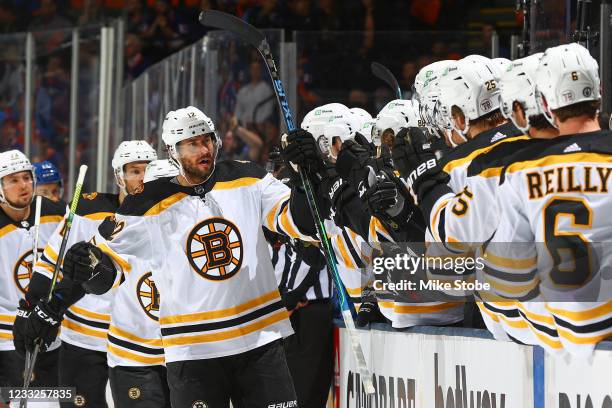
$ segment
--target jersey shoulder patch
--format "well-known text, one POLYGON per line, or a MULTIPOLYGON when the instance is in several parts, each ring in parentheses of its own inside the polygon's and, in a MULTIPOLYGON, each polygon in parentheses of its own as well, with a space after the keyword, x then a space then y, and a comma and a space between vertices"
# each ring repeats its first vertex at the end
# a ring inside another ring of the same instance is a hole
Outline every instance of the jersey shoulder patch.
POLYGON ((119 206, 119 198, 118 194, 101 193, 95 192, 91 192, 89 193, 83 193, 80 198, 77 207, 76 214, 83 217, 106 213, 115 213, 119 206))

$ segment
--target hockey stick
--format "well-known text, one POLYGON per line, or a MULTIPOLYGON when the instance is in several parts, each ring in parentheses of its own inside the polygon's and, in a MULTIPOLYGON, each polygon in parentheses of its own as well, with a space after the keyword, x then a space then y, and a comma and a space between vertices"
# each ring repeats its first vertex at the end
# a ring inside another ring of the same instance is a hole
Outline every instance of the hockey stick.
MULTIPOLYGON (((51 300, 53 295, 53 291, 57 282, 63 259, 65 253, 69 235, 74 217, 80 197, 85 176, 88 168, 87 165, 81 165, 72 199, 70 208, 65 227, 64 232, 54 270, 49 290, 47 296, 43 301, 48 304, 51 300)), ((24 389, 27 390, 30 384, 36 360, 40 350, 41 344, 39 340, 35 345, 29 361, 26 359, 26 368, 24 378, 24 389)), ((20 400, 20 408, 27 407, 27 398, 20 400)))
MULTIPOLYGON (((339 298, 342 315, 350 340, 351 346, 366 394, 373 394, 375 391, 370 373, 368 369, 353 318, 347 296, 344 290, 337 268, 335 256, 327 233, 316 204, 311 183, 304 170, 300 168, 299 173, 307 198, 310 210, 313 217, 318 234, 320 238, 328 269, 334 281, 339 298)), ((233 15, 217 11, 203 11, 200 15, 199 20, 202 25, 229 31, 235 34, 246 42, 257 48, 265 62, 272 79, 273 85, 288 131, 292 131, 297 129, 280 76, 268 43, 263 33, 256 28, 233 15)))
POLYGON ((401 89, 398 82, 396 78, 390 70, 386 67, 380 63, 376 62, 371 62, 371 70, 374 76, 378 78, 383 81, 393 89, 398 99, 402 99, 402 94, 401 89))
MULTIPOLYGON (((38 255, 39 227, 40 223, 40 219, 42 200, 42 196, 38 195, 40 196, 36 196, 35 214, 34 229, 33 251, 32 254, 32 274, 33 272, 33 268, 37 261, 38 255)), ((24 388, 27 388, 28 384, 27 378, 30 371, 29 367, 29 363, 31 359, 31 353, 27 350, 25 359, 26 365, 24 368, 24 372, 23 376, 24 382, 24 388)), ((27 407, 27 400, 22 399, 20 402, 20 406, 27 407)))

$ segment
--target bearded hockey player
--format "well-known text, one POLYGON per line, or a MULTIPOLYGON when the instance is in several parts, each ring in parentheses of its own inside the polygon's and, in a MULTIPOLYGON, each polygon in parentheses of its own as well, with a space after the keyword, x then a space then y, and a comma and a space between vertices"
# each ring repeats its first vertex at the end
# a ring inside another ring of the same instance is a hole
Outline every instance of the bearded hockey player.
MULTIPOLYGON (((108 378, 108 368, 106 359, 107 339, 113 293, 109 293, 104 296, 87 295, 64 313, 50 311, 52 316, 62 328, 59 363, 60 369, 60 385, 75 387, 78 400, 92 407, 106 407, 105 396, 105 389, 108 378)), ((83 194, 78 205, 67 244, 68 248, 76 242, 91 239, 96 233, 103 220, 113 215, 120 204, 128 194, 132 194, 141 190, 145 167, 152 160, 156 159, 156 152, 145 141, 126 141, 121 143, 114 153, 112 164, 117 184, 120 190, 119 194, 110 194, 94 192, 83 194)), ((40 299, 46 295, 57 259, 63 235, 63 222, 51 236, 39 261, 35 267, 35 272, 26 299, 40 299)), ((45 326, 32 324, 25 328, 23 335, 30 339, 36 338, 38 329, 45 331, 45 326)), ((64 268, 69 267, 72 261, 68 256, 64 260, 64 268)), ((45 341, 50 341, 55 338, 55 331, 51 331, 45 341)), ((21 342, 18 347, 29 347, 21 342)), ((64 403, 69 407, 73 403, 64 403)))
POLYGON ((61 202, 63 195, 63 180, 59 169, 52 163, 48 161, 44 161, 42 162, 33 164, 35 169, 36 181, 36 195, 40 195, 56 202, 61 202))
MULTIPOLYGON (((150 270, 161 294, 160 321, 172 405, 179 407, 197 406, 226 407, 230 398, 249 406, 296 405, 296 397, 280 339, 292 333, 287 312, 280 298, 266 241, 261 227, 302 240, 313 241, 315 230, 304 194, 297 188, 292 190, 257 166, 246 162, 226 161, 215 163, 221 143, 211 120, 197 108, 188 107, 167 113, 162 135, 171 159, 180 169, 180 176, 160 179, 146 184, 142 193, 128 197, 119 209, 114 219, 101 226, 95 244, 83 243, 70 249, 74 265, 63 272, 79 280, 88 292, 100 294, 108 291, 121 276, 133 270, 150 270)), ((310 144, 294 145, 295 137, 291 132, 286 150, 316 149, 315 140, 309 135, 310 144)))
POLYGON ((486 250, 486 275, 496 283, 495 293, 506 299, 514 299, 518 313, 505 314, 499 319, 515 321, 515 325, 524 324, 532 335, 526 342, 540 345, 552 351, 562 348, 571 354, 588 355, 598 342, 612 335, 612 303, 609 299, 610 285, 603 275, 610 266, 610 246, 597 244, 609 241, 612 228, 609 209, 612 166, 611 131, 601 131, 597 117, 601 98, 597 63, 585 48, 577 44, 568 44, 548 49, 543 55, 535 75, 539 108, 558 130, 560 137, 552 139, 538 149, 524 149, 514 155, 502 174, 498 202, 501 218, 494 236, 486 250))
MULTIPOLYGON (((109 378, 113 399, 116 407, 149 408, 164 408, 170 405, 164 356, 159 321, 160 293, 150 271, 134 269, 126 276, 126 280, 117 289, 113 299, 111 320, 108 335, 108 352, 109 378)), ((144 178, 144 183, 165 177, 173 177, 179 174, 178 168, 167 160, 154 160, 147 165, 144 178)))
MULTIPOLYGON (((66 208, 43 197, 41 204, 41 216, 39 228, 38 248, 34 248, 34 231, 35 205, 33 201, 36 184, 33 166, 24 154, 16 150, 0 153, 0 255, 0 320, 0 387, 14 387, 23 385, 24 349, 15 350, 13 343, 14 320, 17 313, 28 314, 34 310, 37 304, 29 303, 22 298, 29 288, 32 271, 33 251, 41 252, 44 245, 60 222, 66 208)), ((38 360, 34 372, 33 386, 57 386, 57 343, 53 350, 38 360)), ((0 405, 8 402, 8 396, 0 396, 0 405)))

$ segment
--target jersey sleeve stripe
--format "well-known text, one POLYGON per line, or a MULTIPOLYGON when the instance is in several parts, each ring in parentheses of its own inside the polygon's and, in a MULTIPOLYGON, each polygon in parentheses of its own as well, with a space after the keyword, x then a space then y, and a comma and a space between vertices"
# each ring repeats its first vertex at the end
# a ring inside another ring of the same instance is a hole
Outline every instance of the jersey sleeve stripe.
POLYGON ((154 339, 144 339, 142 338, 127 332, 113 325, 111 325, 109 329, 109 333, 113 334, 115 336, 122 337, 133 342, 150 346, 157 347, 163 347, 162 341, 160 338, 154 339))
POLYGON ((557 316, 560 316, 570 320, 583 320, 594 319, 606 316, 607 315, 612 314, 612 300, 594 308, 584 310, 576 311, 572 311, 564 309, 556 308, 547 303, 546 307, 550 312, 557 316))
POLYGON ((341 236, 336 234, 333 238, 333 239, 336 245, 334 246, 337 248, 341 258, 344 264, 347 268, 354 269, 356 268, 356 266, 352 261, 351 257, 349 255, 345 245, 341 236))
POLYGON ((105 339, 107 338, 107 331, 100 331, 88 328, 74 322, 68 319, 64 319, 62 323, 62 327, 72 330, 78 333, 84 334, 90 336, 105 339))
POLYGON ((271 301, 275 301, 281 299, 278 290, 275 290, 232 308, 182 315, 160 317, 160 325, 168 325, 195 322, 205 320, 209 320, 228 317, 242 313, 248 310, 267 303, 271 301))
POLYGON ((292 218, 289 211, 290 205, 286 204, 282 210, 278 219, 279 226, 292 238, 310 242, 314 241, 311 237, 300 233, 297 227, 293 222, 292 218))
POLYGON ((608 332, 600 335, 584 337, 579 337, 575 335, 571 332, 566 330, 561 327, 557 326, 557 330, 560 336, 561 337, 566 340, 570 343, 580 345, 593 345, 598 343, 601 341, 606 339, 611 336, 612 333, 608 332))
POLYGON ((483 254, 487 264, 490 263, 494 266, 499 267, 510 269, 530 269, 536 267, 537 263, 537 257, 523 258, 508 258, 501 256, 493 254, 489 249, 483 254))
POLYGON ((12 333, 6 333, 0 332, 0 339, 5 340, 13 340, 13 336, 12 333))
POLYGON ((15 319, 15 316, 13 315, 0 315, 0 322, 4 322, 9 323, 12 325, 15 319))
POLYGON ((283 203, 286 203, 290 196, 289 194, 280 199, 272 208, 265 217, 266 221, 266 227, 274 232, 278 232, 276 226, 275 220, 277 219, 279 209, 283 203))
POLYGON ((216 333, 208 333, 192 336, 168 337, 163 337, 164 348, 174 346, 178 346, 202 343, 222 341, 244 336, 248 334, 265 328, 288 318, 289 314, 285 308, 272 315, 264 319, 256 321, 250 324, 233 329, 216 333))
POLYGON ((101 320, 105 322, 110 322, 111 318, 110 314, 105 314, 89 311, 80 307, 74 305, 69 308, 70 311, 80 315, 94 319, 101 320))

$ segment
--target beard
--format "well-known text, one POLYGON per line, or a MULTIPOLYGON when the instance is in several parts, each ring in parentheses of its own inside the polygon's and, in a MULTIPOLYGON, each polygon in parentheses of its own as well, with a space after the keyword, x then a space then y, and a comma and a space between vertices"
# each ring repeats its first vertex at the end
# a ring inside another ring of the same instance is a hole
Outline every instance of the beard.
POLYGON ((215 160, 211 158, 208 165, 204 165, 197 163, 191 164, 182 164, 184 174, 190 183, 201 184, 209 178, 213 171, 215 167, 215 160))
POLYGON ((31 205, 33 197, 33 194, 30 194, 26 197, 19 197, 15 200, 11 200, 5 197, 6 202, 11 206, 17 209, 25 209, 31 205))

